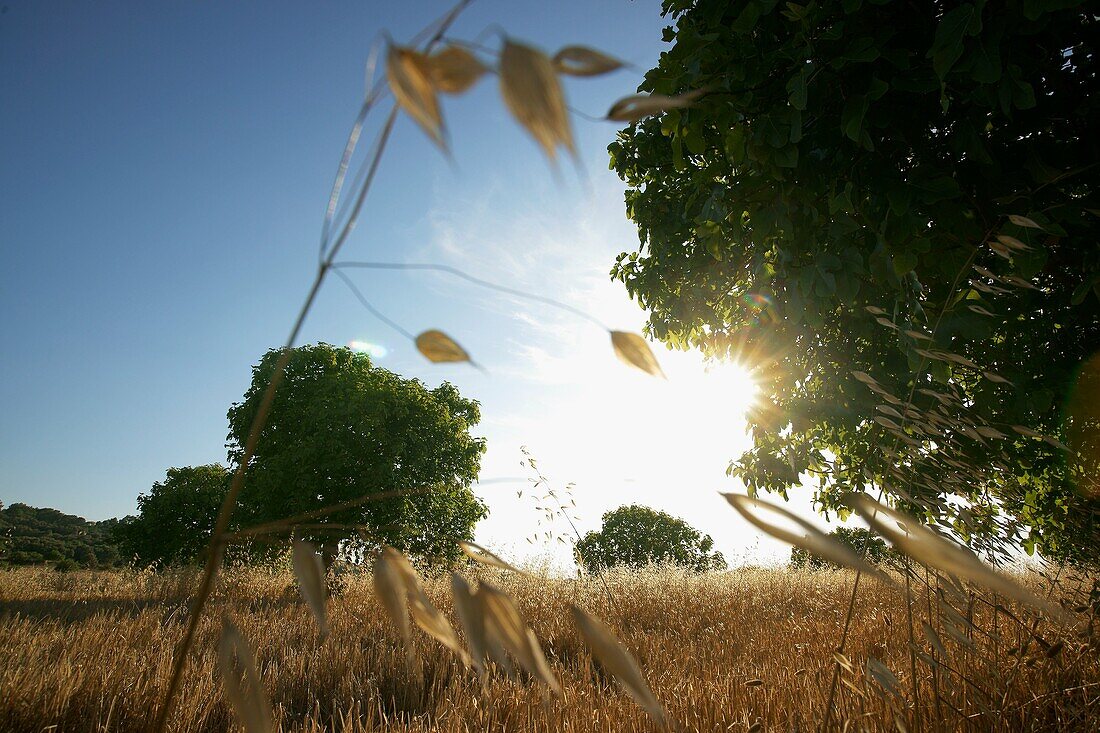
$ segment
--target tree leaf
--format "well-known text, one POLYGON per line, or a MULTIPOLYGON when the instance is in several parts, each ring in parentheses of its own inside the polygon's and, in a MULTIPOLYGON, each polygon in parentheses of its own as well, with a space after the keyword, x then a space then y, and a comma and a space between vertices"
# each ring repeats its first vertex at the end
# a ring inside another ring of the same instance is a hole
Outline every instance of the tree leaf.
POLYGON ((1030 218, 1018 215, 1008 215, 1008 218, 1011 223, 1024 228, 1043 229, 1040 225, 1030 218))
POLYGON ((627 96, 616 101, 611 107, 606 118, 613 121, 628 122, 633 122, 643 118, 675 109, 687 107, 697 98, 703 94, 705 90, 695 90, 672 96, 656 94, 643 94, 627 96))
POLYGON ((574 76, 585 77, 599 75, 614 71, 622 67, 622 62, 599 51, 588 47, 575 45, 565 47, 558 51, 552 59, 555 69, 560 73, 574 76))
POLYGON ((902 431, 902 427, 898 424, 888 418, 881 416, 875 416, 874 420, 888 429, 895 432, 902 431))
POLYGON ((866 373, 858 370, 852 370, 852 375, 859 381, 869 385, 877 385, 878 383, 875 379, 866 373))
POLYGON ((414 50, 392 45, 388 53, 386 71, 389 85, 396 101, 430 137, 437 145, 446 150, 443 122, 435 92, 429 72, 429 60, 422 54, 414 50))
POLYGON ((1006 235, 997 235, 996 240, 1010 249, 1017 251, 1029 251, 1031 248, 1020 240, 1014 237, 1006 235))
POLYGON ((653 376, 667 378, 645 340, 640 336, 630 332, 610 331, 611 339, 615 354, 624 362, 653 376))
POLYGON ((937 26, 933 44, 927 55, 933 62, 933 67, 938 77, 942 80, 958 60, 963 52, 963 39, 975 16, 975 8, 972 4, 966 3, 945 13, 937 26))
POLYGON ((292 551, 292 561, 294 573, 298 583, 301 594, 313 613, 319 627, 322 639, 328 635, 328 629, 326 614, 326 591, 324 581, 325 572, 321 558, 316 549, 311 543, 295 540, 292 551))
POLYGON ((247 733, 267 733, 273 729, 273 717, 270 705, 263 690, 253 656, 247 643, 232 622, 225 618, 218 648, 219 667, 226 696, 247 733), (242 685, 241 672, 244 677, 242 685))
POLYGON ((587 646, 606 669, 612 673, 631 697, 661 726, 665 726, 667 722, 665 712, 646 683, 634 657, 616 637, 608 626, 598 619, 589 615, 574 604, 571 608, 574 620, 587 646))
POLYGON ((506 39, 500 57, 500 79, 502 95, 507 106, 516 120, 531 134, 551 160, 555 160, 557 145, 561 145, 571 153, 575 153, 572 136, 563 93, 552 62, 544 53, 528 46, 506 39))
POLYGON ((858 570, 890 583, 889 577, 857 555, 853 550, 814 527, 810 523, 779 506, 743 495, 728 493, 721 494, 741 515, 744 519, 771 536, 838 564, 858 570), (803 530, 802 534, 771 524, 757 516, 758 511, 770 511, 793 522, 803 530))
POLYGON ((461 94, 474 85, 487 70, 472 53, 458 46, 449 46, 441 51, 427 58, 427 72, 433 86, 440 91, 449 94, 461 94))
POLYGON ((523 575, 525 573, 485 548, 472 542, 460 542, 459 545, 461 549, 467 556, 476 561, 483 564, 523 575))
POLYGON ((452 339, 441 331, 433 329, 419 334, 416 338, 415 343, 418 350, 430 361, 434 363, 446 363, 469 362, 470 358, 466 351, 452 339))

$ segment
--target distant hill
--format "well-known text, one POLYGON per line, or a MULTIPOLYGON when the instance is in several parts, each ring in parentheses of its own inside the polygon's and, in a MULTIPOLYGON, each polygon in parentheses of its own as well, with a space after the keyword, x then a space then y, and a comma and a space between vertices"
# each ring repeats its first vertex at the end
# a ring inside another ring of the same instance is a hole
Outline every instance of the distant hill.
POLYGON ((0 504, 0 565, 24 565, 49 564, 61 568, 77 568, 114 567, 125 563, 113 538, 114 529, 120 521, 116 519, 94 522, 50 508, 35 508, 22 503, 16 503, 6 507, 0 504))

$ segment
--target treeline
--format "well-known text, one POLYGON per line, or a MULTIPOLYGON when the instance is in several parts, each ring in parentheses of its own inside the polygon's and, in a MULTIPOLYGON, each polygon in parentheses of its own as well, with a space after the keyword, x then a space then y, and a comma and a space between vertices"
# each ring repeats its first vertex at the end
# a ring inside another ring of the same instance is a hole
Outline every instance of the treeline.
POLYGON ((60 569, 115 567, 126 564, 116 539, 119 520, 91 521, 50 508, 35 508, 20 502, 5 507, 0 503, 0 565, 23 565, 50 564, 60 569))

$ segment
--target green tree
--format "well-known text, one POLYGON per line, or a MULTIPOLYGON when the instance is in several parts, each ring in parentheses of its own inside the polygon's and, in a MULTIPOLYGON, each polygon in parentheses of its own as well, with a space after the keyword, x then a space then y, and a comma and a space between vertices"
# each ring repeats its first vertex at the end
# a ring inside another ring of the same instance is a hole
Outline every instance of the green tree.
POLYGON ((1088 422, 1064 413, 1079 365, 1100 342, 1100 244, 1096 235, 1100 105, 1095 18, 1084 3, 776 2, 772 0, 666 0, 663 11, 676 21, 664 34, 674 44, 645 78, 640 90, 664 95, 703 89, 693 106, 631 124, 609 148, 613 167, 627 184, 626 206, 641 235, 637 250, 620 255, 612 273, 649 313, 648 331, 671 347, 742 359, 759 369, 763 400, 750 419, 755 446, 729 466, 750 490, 786 493, 808 474, 816 476, 818 507, 842 513, 845 493, 882 489, 928 521, 945 521, 970 540, 993 534, 1063 557, 1097 556, 1100 547, 1098 494, 1078 490, 1079 458, 1061 449, 1097 445, 1070 435, 1088 422))
MULTIPOLYGON (((296 347, 291 355, 247 471, 239 515, 242 524, 273 521, 388 492, 408 491, 401 495, 380 498, 312 521, 298 533, 319 543, 327 562, 335 555, 340 540, 365 537, 374 544, 384 543, 426 559, 452 561, 460 555, 458 541, 471 540, 475 523, 487 515, 487 508, 469 489, 478 472, 485 442, 469 433, 480 417, 478 402, 463 398, 449 382, 431 390, 416 379, 405 379, 385 369, 373 367, 367 355, 325 344, 296 347)), ((229 410, 228 456, 234 464, 241 460, 248 431, 281 351, 271 349, 254 368, 252 383, 243 400, 229 410)))
MULTIPOLYGON (((857 528, 839 527, 828 534, 832 537, 853 550, 860 557, 875 565, 894 564, 900 563, 902 556, 875 533, 865 528, 857 528)), ((790 566, 794 568, 825 569, 835 569, 841 566, 799 547, 794 547, 791 552, 790 566)))
POLYGON ((164 481, 155 483, 149 492, 138 496, 138 515, 121 520, 115 530, 124 557, 141 565, 175 565, 195 563, 199 560, 209 541, 219 506, 228 488, 230 472, 219 463, 194 467, 169 468, 164 481))
POLYGON ((588 532, 576 545, 576 553, 588 572, 597 572, 603 568, 622 566, 636 568, 651 564, 674 564, 700 572, 725 568, 726 564, 720 552, 712 552, 714 542, 709 535, 704 535, 682 520, 663 512, 639 505, 627 505, 603 514, 601 530, 588 532))

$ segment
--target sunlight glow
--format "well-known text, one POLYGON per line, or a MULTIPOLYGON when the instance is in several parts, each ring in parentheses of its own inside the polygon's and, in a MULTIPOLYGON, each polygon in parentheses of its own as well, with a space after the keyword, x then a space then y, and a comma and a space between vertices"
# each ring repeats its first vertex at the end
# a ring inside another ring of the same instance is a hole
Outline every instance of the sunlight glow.
POLYGON ((757 398, 759 389, 750 369, 744 365, 736 362, 727 362, 710 366, 706 371, 695 379, 708 394, 731 414, 742 420, 749 409, 753 407, 757 398))

